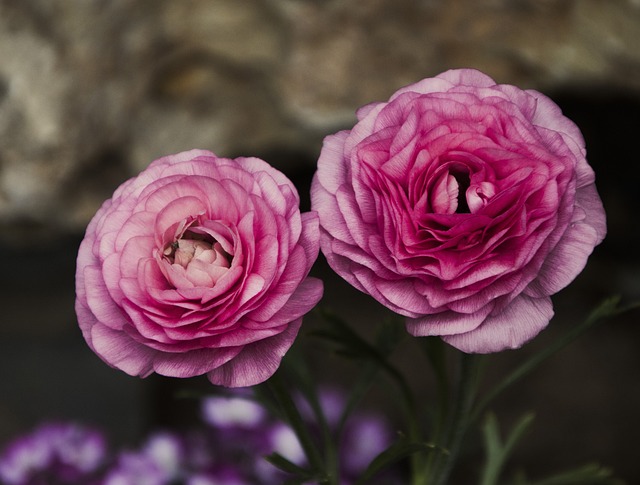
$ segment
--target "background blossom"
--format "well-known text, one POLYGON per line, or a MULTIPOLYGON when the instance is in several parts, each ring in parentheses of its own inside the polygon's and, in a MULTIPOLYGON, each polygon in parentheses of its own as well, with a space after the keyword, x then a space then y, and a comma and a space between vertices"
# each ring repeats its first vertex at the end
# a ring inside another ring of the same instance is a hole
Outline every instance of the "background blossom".
MULTIPOLYGON (((268 462, 264 457, 276 452, 302 467, 308 465, 302 447, 291 427, 278 420, 248 394, 240 393, 226 396, 214 395, 201 399, 201 421, 204 426, 179 430, 155 429, 143 438, 139 445, 132 447, 109 447, 103 434, 92 428, 72 422, 46 423, 26 434, 13 438, 0 453, 0 482, 4 485, 268 485, 284 482, 291 477, 268 462)), ((374 457, 392 442, 391 425, 382 414, 356 412, 347 423, 339 450, 341 484, 353 483, 374 457)), ((336 389, 325 389, 322 393, 322 409, 330 416, 332 409, 345 403, 344 395, 336 389)), ((379 483, 399 483, 399 469, 393 469, 383 475, 385 481, 379 483)), ((304 416, 307 424, 313 424, 312 416, 304 416)), ((331 421, 332 429, 338 423, 331 421)))
POLYGON ((0 456, 0 483, 7 485, 26 485, 83 484, 92 483, 95 475, 107 461, 107 446, 105 438, 98 430, 75 423, 47 423, 24 435, 17 438, 8 444, 0 456))

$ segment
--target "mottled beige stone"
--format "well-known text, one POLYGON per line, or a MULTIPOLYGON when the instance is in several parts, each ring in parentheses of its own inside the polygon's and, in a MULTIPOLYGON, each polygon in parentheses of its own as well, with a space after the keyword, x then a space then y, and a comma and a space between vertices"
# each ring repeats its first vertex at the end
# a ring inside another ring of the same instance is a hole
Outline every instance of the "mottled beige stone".
MULTIPOLYGON (((352 124, 357 106, 384 99, 401 86, 455 67, 477 67, 500 81, 550 92, 560 89, 604 87, 640 92, 640 2, 634 0, 373 0, 365 2, 334 0, 138 0, 74 0, 54 2, 42 0, 0 0, 0 217, 1 239, 20 238, 24 231, 55 235, 81 231, 95 210, 120 182, 141 170, 158 156, 196 147, 231 156, 289 151, 315 157, 324 135, 352 124)), ((295 157, 285 157, 277 168, 290 169, 295 157)))

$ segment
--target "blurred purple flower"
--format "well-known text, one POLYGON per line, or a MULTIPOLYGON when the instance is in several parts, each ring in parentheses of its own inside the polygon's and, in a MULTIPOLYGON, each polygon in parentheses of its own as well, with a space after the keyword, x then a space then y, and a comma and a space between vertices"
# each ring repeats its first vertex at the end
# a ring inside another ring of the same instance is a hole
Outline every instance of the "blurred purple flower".
POLYGON ((150 457, 134 452, 123 452, 119 457, 116 466, 106 474, 104 485, 126 485, 135 483, 139 485, 165 485, 170 480, 150 457))
MULTIPOLYGON (((105 439, 99 432, 74 424, 48 424, 14 440, 0 457, 0 484, 5 485, 267 485, 284 482, 288 476, 263 458, 272 453, 277 453, 296 464, 305 467, 307 459, 296 435, 290 426, 277 420, 247 394, 240 393, 230 396, 214 396, 203 399, 201 406, 202 418, 207 427, 182 433, 161 431, 150 434, 138 448, 119 451, 108 460, 105 439)), ((340 448, 341 484, 352 483, 378 453, 391 443, 392 431, 383 416, 372 414, 363 415, 354 413, 344 426, 340 448)), ((345 404, 344 395, 336 389, 322 389, 318 397, 328 425, 335 432, 345 404)), ((317 419, 308 403, 300 398, 297 402, 306 421, 312 429, 318 429, 317 419)))
POLYGON ((252 429, 264 424, 266 417, 266 413, 263 407, 251 400, 240 397, 229 397, 211 396, 203 399, 201 404, 202 416, 205 422, 210 425, 217 428, 235 428, 252 429))
MULTIPOLYGON (((344 393, 338 389, 330 387, 321 387, 317 397, 325 419, 327 424, 331 429, 335 429, 339 422, 345 406, 345 400, 344 393)), ((296 397, 296 403, 300 411, 303 418, 310 424, 319 425, 316 415, 312 407, 306 399, 301 395, 296 397)))
POLYGON ((359 476, 376 456, 391 445, 393 436, 389 424, 378 415, 369 414, 365 415, 356 415, 351 418, 346 427, 340 449, 340 456, 343 469, 345 474, 354 477, 359 476))
POLYGON ((295 464, 302 466, 306 465, 306 457, 298 439, 293 430, 286 424, 280 422, 270 423, 270 426, 264 430, 265 442, 265 446, 263 452, 254 456, 253 461, 253 465, 258 483, 266 485, 277 483, 283 483, 288 476, 263 458, 271 453, 277 453, 295 464))
POLYGON ((150 436, 146 442, 139 451, 125 451, 120 454, 115 465, 106 475, 103 485, 127 485, 131 484, 142 485, 166 485, 181 477, 185 449, 181 440, 178 436, 165 432, 160 432, 150 436))
MULTIPOLYGON (((375 456, 390 446, 393 436, 388 422, 380 415, 370 413, 366 414, 355 414, 349 417, 342 432, 342 439, 340 445, 340 459, 344 466, 347 473, 356 475, 364 470, 375 456)), ((341 390, 329 387, 319 389, 318 398, 326 423, 331 430, 335 432, 342 416, 346 403, 345 395, 341 390)), ((296 401, 304 419, 311 425, 318 426, 316 415, 307 401, 300 395, 296 401)))
POLYGON ((186 480, 185 485, 247 485, 254 482, 247 481, 246 477, 242 475, 239 471, 231 467, 225 467, 214 472, 202 473, 196 473, 192 475, 186 480))
POLYGON ((105 461, 106 445, 103 435, 97 431, 74 423, 48 423, 37 428, 32 432, 9 443, 0 457, 0 478, 5 485, 28 485, 60 483, 71 483, 75 484, 86 483, 105 461))
POLYGON ((292 462, 298 465, 304 465, 306 461, 306 456, 295 433, 288 425, 280 423, 275 423, 270 430, 268 434, 270 439, 271 451, 278 453, 292 462))

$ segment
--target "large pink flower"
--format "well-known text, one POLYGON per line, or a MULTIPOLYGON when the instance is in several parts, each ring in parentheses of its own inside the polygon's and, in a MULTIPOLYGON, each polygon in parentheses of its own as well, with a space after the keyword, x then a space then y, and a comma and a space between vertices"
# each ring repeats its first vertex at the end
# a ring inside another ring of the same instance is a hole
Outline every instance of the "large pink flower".
POLYGON ((212 383, 227 386, 248 386, 264 381, 273 374, 297 335, 303 315, 318 302, 322 294, 322 281, 306 277, 319 252, 318 218, 315 213, 300 214, 297 190, 284 175, 257 158, 224 159, 205 151, 194 150, 159 159, 138 176, 124 183, 99 210, 90 223, 78 254, 76 278, 76 310, 83 335, 89 345, 105 362, 132 375, 146 376, 153 372, 168 376, 185 377, 206 374, 212 383))
POLYGON ((312 206, 320 215, 321 247, 332 268, 351 284, 407 318, 407 330, 415 336, 438 335, 462 351, 483 353, 521 346, 547 325, 553 314, 550 296, 569 284, 585 266, 587 257, 606 234, 605 214, 594 184, 594 173, 586 161, 584 142, 579 130, 550 99, 535 91, 524 91, 509 85, 497 85, 491 78, 473 69, 452 70, 398 90, 387 102, 370 104, 358 110, 358 122, 353 129, 326 137, 312 188, 312 206))

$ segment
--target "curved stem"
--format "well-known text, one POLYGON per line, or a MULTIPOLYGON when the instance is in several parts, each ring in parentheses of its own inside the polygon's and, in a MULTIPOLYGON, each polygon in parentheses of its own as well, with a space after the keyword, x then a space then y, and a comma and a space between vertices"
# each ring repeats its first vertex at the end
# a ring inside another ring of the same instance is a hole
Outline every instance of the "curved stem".
POLYGON ((280 407, 283 414, 291 426, 299 441, 311 466, 317 471, 324 470, 324 464, 320 453, 309 431, 309 430, 282 379, 279 370, 266 382, 269 388, 275 397, 280 407))
POLYGON ((457 458, 470 421, 471 411, 477 390, 481 367, 480 356, 460 353, 460 373, 456 390, 455 401, 455 407, 444 433, 445 444, 449 454, 443 454, 441 459, 437 461, 436 467, 433 471, 433 484, 438 485, 446 483, 457 458))
MULTIPOLYGON (((438 403, 433 422, 433 429, 431 441, 436 444, 443 443, 443 435, 445 422, 447 418, 447 414, 449 402, 449 385, 446 367, 446 357, 444 344, 440 338, 436 337, 427 337, 420 340, 421 346, 434 372, 436 380, 436 390, 438 403)), ((422 469, 419 474, 414 473, 414 483, 418 485, 426 483, 427 478, 431 476, 442 451, 440 450, 429 454, 426 464, 422 469)))
POLYGON ((299 389, 309 405, 319 426, 323 445, 323 451, 324 463, 326 467, 326 473, 329 481, 326 483, 337 483, 339 472, 339 466, 338 444, 340 440, 340 433, 332 433, 326 418, 325 413, 320 401, 314 379, 304 359, 292 349, 291 354, 292 359, 287 359, 282 363, 282 367, 293 380, 295 386, 299 389))
POLYGON ((471 421, 476 421, 495 398, 507 388, 531 372, 550 357, 573 341, 593 326, 609 317, 615 316, 640 308, 640 303, 636 302, 623 307, 618 307, 620 297, 614 297, 604 301, 594 310, 589 315, 582 323, 573 327, 564 335, 552 342, 546 347, 509 373, 503 380, 492 389, 484 395, 483 399, 477 405, 471 417, 471 421))

